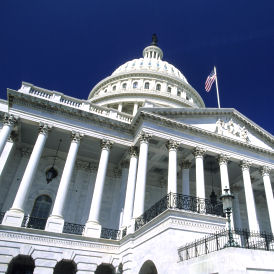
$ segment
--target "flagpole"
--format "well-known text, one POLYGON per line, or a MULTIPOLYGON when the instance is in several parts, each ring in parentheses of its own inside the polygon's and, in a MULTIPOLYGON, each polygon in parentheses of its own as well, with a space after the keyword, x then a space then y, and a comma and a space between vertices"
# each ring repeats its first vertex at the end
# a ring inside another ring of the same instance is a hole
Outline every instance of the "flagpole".
POLYGON ((216 82, 215 80, 216 86, 217 97, 218 103, 218 107, 220 110, 220 105, 219 92, 218 88, 217 73, 215 65, 214 68, 214 72, 216 76, 216 82))

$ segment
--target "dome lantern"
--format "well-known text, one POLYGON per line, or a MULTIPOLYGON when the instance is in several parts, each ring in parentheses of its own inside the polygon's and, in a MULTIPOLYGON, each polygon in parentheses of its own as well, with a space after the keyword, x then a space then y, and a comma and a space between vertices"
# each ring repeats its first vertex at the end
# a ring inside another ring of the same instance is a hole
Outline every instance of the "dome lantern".
POLYGON ((150 46, 146 47, 143 51, 143 56, 145 59, 148 58, 153 59, 162 60, 163 56, 163 52, 157 45, 158 40, 156 34, 153 34, 152 37, 152 42, 150 46))

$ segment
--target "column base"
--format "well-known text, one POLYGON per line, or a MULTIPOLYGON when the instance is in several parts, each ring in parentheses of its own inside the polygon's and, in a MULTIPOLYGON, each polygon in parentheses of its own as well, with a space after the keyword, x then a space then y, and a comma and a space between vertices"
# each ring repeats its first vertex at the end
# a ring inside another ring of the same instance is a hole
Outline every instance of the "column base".
POLYGON ((48 219, 46 225, 45 231, 55 232, 58 233, 62 233, 63 231, 64 224, 64 220, 63 217, 54 215, 51 215, 48 219))
POLYGON ((2 225, 12 226, 15 227, 21 227, 24 216, 24 211, 20 209, 11 209, 6 212, 2 222, 2 225))
POLYGON ((101 228, 102 228, 100 224, 96 222, 90 221, 88 221, 85 226, 84 236, 96 238, 100 238, 101 234, 101 228))

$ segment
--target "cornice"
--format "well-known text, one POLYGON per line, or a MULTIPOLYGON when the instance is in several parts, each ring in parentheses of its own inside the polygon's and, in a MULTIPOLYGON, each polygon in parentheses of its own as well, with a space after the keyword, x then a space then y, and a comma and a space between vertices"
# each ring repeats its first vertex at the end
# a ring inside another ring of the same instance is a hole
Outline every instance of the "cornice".
POLYGON ((274 155, 274 151, 268 150, 248 143, 225 136, 217 134, 213 132, 180 122, 158 115, 148 112, 144 111, 140 111, 139 115, 136 120, 134 118, 134 123, 133 127, 136 129, 142 118, 143 119, 151 119, 155 122, 157 121, 162 123, 169 127, 173 128, 188 130, 191 132, 201 134, 205 136, 209 136, 227 143, 235 144, 255 151, 265 153, 269 155, 274 155))
POLYGON ((183 86, 186 90, 190 92, 200 104, 199 108, 200 107, 205 107, 204 101, 197 91, 188 83, 178 78, 159 72, 154 72, 143 70, 136 70, 136 72, 125 72, 109 76, 102 80, 94 86, 90 93, 88 97, 89 100, 92 99, 93 94, 99 89, 103 87, 104 85, 127 78, 136 77, 145 77, 154 78, 173 83, 177 85, 183 86))

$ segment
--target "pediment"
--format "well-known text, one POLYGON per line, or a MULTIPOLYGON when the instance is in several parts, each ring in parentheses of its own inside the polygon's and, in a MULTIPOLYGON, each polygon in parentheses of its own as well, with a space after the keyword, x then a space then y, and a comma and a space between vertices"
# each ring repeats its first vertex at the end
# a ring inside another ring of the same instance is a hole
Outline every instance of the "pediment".
POLYGON ((173 120, 177 122, 181 122, 199 129, 205 131, 216 134, 216 137, 221 136, 248 144, 265 149, 269 150, 274 151, 274 137, 269 133, 264 130, 240 113, 234 109, 192 109, 188 110, 184 109, 177 110, 171 109, 164 111, 159 109, 152 112, 158 112, 160 115, 173 120))

